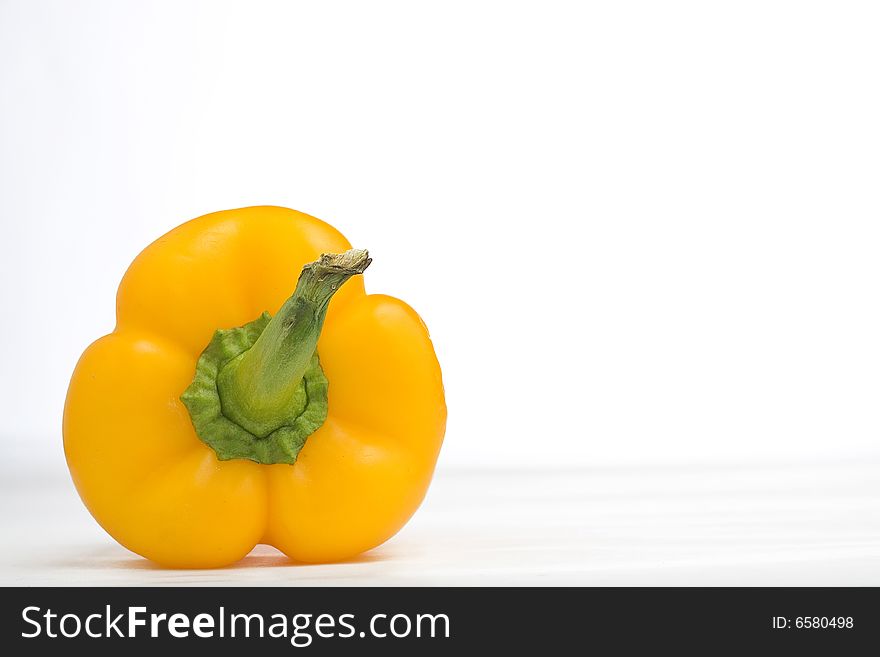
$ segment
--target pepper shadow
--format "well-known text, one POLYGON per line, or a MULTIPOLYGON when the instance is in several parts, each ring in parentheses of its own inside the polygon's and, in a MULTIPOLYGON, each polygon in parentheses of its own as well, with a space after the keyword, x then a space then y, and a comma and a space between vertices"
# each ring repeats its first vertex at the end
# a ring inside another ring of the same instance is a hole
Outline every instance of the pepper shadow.
POLYGON ((156 564, 135 554, 122 558, 102 558, 100 554, 101 550, 97 550, 92 554, 84 554, 80 557, 61 560, 50 563, 55 567, 83 571, 107 569, 111 570, 150 571, 178 576, 188 574, 197 579, 211 573, 219 573, 238 570, 269 568, 276 568, 280 569, 293 568, 306 570, 310 568, 331 568, 338 566, 379 563, 389 561, 392 557, 379 549, 345 560, 324 564, 307 563, 295 561, 273 547, 261 544, 255 547, 253 551, 237 562, 221 568, 197 569, 173 569, 156 564))

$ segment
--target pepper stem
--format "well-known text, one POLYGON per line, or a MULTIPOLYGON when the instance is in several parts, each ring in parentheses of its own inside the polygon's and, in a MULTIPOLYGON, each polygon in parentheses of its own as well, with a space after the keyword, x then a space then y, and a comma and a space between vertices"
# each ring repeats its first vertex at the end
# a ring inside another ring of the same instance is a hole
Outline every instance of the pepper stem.
POLYGON ((318 260, 304 266, 294 292, 268 324, 252 347, 227 363, 217 375, 217 387, 224 416, 259 438, 265 437, 280 427, 290 415, 291 410, 302 396, 302 379, 314 356, 330 299, 349 278, 365 271, 371 261, 366 250, 352 249, 341 254, 322 254, 318 260))

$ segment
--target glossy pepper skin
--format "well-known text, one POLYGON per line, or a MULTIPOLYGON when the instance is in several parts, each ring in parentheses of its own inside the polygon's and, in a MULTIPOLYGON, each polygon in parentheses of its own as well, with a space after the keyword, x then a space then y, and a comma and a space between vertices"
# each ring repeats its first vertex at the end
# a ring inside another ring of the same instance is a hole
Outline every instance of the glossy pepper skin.
POLYGON ((197 434, 181 396, 193 380, 196 363, 217 330, 245 325, 265 311, 275 314, 292 292, 301 268, 324 252, 341 253, 351 246, 336 229, 311 216, 279 207, 253 207, 210 214, 185 223, 148 246, 133 262, 118 288, 116 329, 89 346, 76 365, 66 400, 63 424, 65 454, 75 486, 92 515, 121 545, 161 565, 179 568, 210 568, 234 564, 259 543, 272 545, 298 562, 329 562, 350 558, 383 543, 404 525, 425 496, 444 435, 446 412, 440 368, 425 325, 413 309, 397 298, 365 294, 362 276, 353 277, 334 295, 316 348, 329 386, 326 421, 307 439, 294 464, 264 464, 241 458, 222 460, 197 434))

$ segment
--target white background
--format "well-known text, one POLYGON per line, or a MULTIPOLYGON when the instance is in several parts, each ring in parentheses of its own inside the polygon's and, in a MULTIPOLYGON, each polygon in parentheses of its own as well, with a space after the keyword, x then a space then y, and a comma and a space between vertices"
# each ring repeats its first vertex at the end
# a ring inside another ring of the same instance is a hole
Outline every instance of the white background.
POLYGON ((29 467, 50 463, 62 470, 60 416, 69 375, 84 346, 114 327, 114 291, 128 263, 145 245, 182 221, 207 212, 254 204, 284 204, 326 219, 375 256, 367 290, 404 297, 425 317, 443 367, 450 420, 440 467, 718 463, 877 455, 880 426, 880 38, 880 11, 874 3, 804 2, 209 2, 5 2, 0 5, 0 292, 2 296, 0 422, 5 461, 29 467))

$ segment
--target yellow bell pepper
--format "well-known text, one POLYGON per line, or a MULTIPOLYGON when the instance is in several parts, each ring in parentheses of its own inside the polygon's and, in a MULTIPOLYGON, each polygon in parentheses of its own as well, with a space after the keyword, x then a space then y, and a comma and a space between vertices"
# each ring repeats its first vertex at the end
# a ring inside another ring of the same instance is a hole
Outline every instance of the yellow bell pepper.
POLYGON ((365 294, 361 274, 370 262, 365 251, 354 250, 338 231, 316 218, 280 207, 254 207, 209 214, 181 225, 146 248, 131 265, 118 288, 116 329, 87 348, 75 368, 66 400, 63 423, 64 445, 70 473, 83 502, 102 527, 126 548, 160 564, 180 568, 222 567, 240 560, 258 544, 270 544, 298 562, 327 562, 347 559, 385 542, 406 523, 426 494, 445 431, 446 410, 440 369, 425 325, 413 309, 397 298, 365 294))

